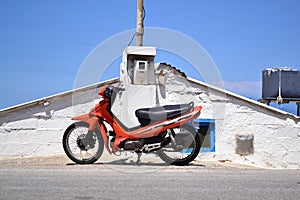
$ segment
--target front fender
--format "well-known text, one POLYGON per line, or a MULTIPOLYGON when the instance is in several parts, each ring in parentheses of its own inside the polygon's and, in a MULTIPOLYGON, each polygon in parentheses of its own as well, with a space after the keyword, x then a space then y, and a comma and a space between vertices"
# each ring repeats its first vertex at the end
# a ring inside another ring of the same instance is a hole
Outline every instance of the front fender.
POLYGON ((83 115, 77 116, 72 118, 72 120, 85 121, 86 122, 90 119, 90 115, 89 114, 85 114, 83 115))
POLYGON ((85 122, 89 124, 89 131, 94 130, 98 125, 98 118, 94 116, 90 116, 89 114, 84 114, 84 115, 73 117, 72 120, 84 121, 85 122))

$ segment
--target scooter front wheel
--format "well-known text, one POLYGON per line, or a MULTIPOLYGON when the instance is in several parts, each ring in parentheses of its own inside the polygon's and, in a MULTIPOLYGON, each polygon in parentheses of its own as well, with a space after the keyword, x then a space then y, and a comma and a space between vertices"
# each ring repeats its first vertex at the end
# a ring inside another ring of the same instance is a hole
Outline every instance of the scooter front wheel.
POLYGON ((180 165, 178 166, 186 165, 194 160, 197 156, 199 152, 201 147, 200 136, 196 133, 194 128, 185 124, 179 127, 172 130, 174 140, 172 141, 167 145, 161 149, 157 151, 158 156, 165 162, 168 164, 173 165, 180 165))
POLYGON ((91 164, 95 162, 99 159, 103 152, 104 144, 103 139, 99 131, 97 130, 92 131, 88 131, 89 124, 85 122, 75 122, 67 128, 63 136, 63 147, 66 154, 71 160, 78 164, 91 164))

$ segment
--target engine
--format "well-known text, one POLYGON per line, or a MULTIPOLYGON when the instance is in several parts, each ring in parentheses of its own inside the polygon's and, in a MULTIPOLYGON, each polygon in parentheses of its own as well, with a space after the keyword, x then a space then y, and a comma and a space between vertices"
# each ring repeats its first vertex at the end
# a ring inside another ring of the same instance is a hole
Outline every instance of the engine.
POLYGON ((124 150, 131 150, 135 151, 136 150, 140 150, 142 149, 144 145, 144 141, 142 140, 128 140, 130 141, 125 141, 124 146, 124 150))
POLYGON ((123 144, 121 144, 121 148, 124 148, 124 150, 139 152, 141 151, 145 153, 153 152, 154 151, 158 150, 166 145, 171 142, 171 141, 170 137, 160 138, 162 137, 155 137, 151 138, 136 140, 128 140, 123 142, 123 144))

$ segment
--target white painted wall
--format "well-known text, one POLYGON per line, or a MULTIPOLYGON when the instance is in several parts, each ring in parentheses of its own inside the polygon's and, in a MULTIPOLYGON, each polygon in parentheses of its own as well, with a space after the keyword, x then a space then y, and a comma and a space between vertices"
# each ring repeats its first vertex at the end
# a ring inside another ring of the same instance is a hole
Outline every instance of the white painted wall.
MULTIPOLYGON (((267 106, 252 100, 227 92, 226 97, 222 90, 206 89, 212 102, 214 112, 214 116, 216 120, 216 153, 201 154, 198 159, 221 160, 236 162, 269 168, 277 168, 300 169, 300 121, 299 117, 290 114, 267 106), (240 156, 235 153, 236 144, 235 137, 236 134, 254 134, 254 154, 247 156, 240 156)), ((201 86, 201 84, 196 84, 200 89, 205 90, 205 87, 201 86)))
POLYGON ((265 167, 278 168, 300 168, 300 140, 299 133, 300 127, 299 120, 274 113, 246 103, 234 98, 230 98, 230 102, 226 103, 226 113, 222 128, 222 131, 217 131, 217 144, 216 148, 220 159, 225 159, 257 165, 265 167), (234 154, 235 148, 235 135, 240 133, 245 134, 254 134, 254 155, 246 156, 245 157, 234 154))
MULTIPOLYGON (((60 154, 64 153, 61 141, 65 130, 68 126, 74 122, 71 119, 72 117, 86 113, 94 106, 94 101, 97 96, 99 89, 103 84, 99 84, 97 85, 81 89, 75 92, 68 92, 43 99, 31 102, 11 108, 5 109, 0 111, 0 159, 12 157, 34 156, 60 154), (50 104, 45 107, 43 103, 46 101, 50 104)), ((119 81, 116 79, 105 83, 110 84, 119 81)))
POLYGON ((135 110, 141 108, 150 107, 154 107, 156 104, 156 99, 155 92, 156 94, 155 86, 153 85, 128 85, 125 91, 120 91, 122 92, 117 93, 115 102, 114 103, 112 107, 112 111, 117 118, 126 126, 129 128, 135 127, 139 125, 139 123, 135 115, 135 110))
MULTIPOLYGON (((298 117, 245 98, 232 93, 220 90, 197 81, 191 80, 185 86, 185 81, 182 77, 170 75, 166 83, 164 98, 160 96, 160 103, 165 104, 180 102, 190 102, 191 99, 197 101, 203 105, 202 118, 211 118, 216 120, 216 152, 212 153, 200 154, 199 159, 225 160, 255 165, 257 166, 271 168, 279 168, 300 169, 300 121, 298 117), (235 153, 236 144, 235 139, 235 134, 254 134, 254 154, 247 156, 240 156, 235 153)), ((81 90, 74 95, 77 105, 73 105, 72 93, 67 93, 63 95, 59 95, 46 99, 51 104, 45 107, 37 102, 23 105, 10 109, 0 111, 0 159, 11 157, 64 154, 61 142, 64 130, 73 122, 69 119, 75 115, 88 112, 93 105, 98 89, 81 90)), ((116 81, 103 83, 97 86, 118 82, 116 81)), ((144 101, 141 97, 137 100, 144 101)))
POLYGON ((70 97, 64 97, 58 100, 54 100, 49 107, 44 107, 41 103, 27 108, 21 109, 7 113, 1 113, 0 124, 1 124, 0 131, 0 158, 42 155, 57 154, 62 153, 62 149, 61 140, 64 129, 70 122, 71 115, 72 111, 71 106, 71 101, 70 97))

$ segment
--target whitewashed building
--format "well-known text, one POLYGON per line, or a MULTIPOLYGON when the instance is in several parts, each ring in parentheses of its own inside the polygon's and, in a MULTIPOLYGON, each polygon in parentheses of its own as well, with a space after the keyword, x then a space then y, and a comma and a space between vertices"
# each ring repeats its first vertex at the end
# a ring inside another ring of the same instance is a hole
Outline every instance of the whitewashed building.
POLYGON ((181 72, 169 65, 161 63, 154 64, 153 59, 156 53, 155 48, 149 47, 140 47, 148 60, 145 64, 136 47, 128 47, 124 52, 121 68, 120 78, 106 81, 82 88, 40 99, 20 105, 0 110, 0 159, 12 157, 64 154, 61 142, 64 131, 72 122, 71 117, 87 112, 94 106, 94 98, 101 87, 111 84, 124 89, 118 92, 112 110, 117 117, 128 127, 134 126, 138 123, 133 113, 135 109, 160 105, 194 102, 203 106, 202 112, 199 118, 195 120, 193 124, 201 135, 203 144, 198 159, 230 161, 268 168, 277 168, 300 169, 300 118, 294 115, 233 93, 187 77, 181 72), (140 66, 140 70, 148 69, 148 72, 135 71, 135 66, 140 66))

